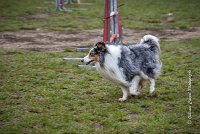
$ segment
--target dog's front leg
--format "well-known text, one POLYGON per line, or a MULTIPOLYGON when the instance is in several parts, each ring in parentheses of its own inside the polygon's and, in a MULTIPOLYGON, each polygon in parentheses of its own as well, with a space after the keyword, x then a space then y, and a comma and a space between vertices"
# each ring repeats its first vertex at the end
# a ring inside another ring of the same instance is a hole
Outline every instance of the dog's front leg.
POLYGON ((123 102, 121 101, 126 101, 128 98, 128 90, 126 88, 122 87, 121 87, 123 94, 122 98, 119 98, 119 101, 123 102))
POLYGON ((150 94, 152 94, 154 92, 155 88, 155 80, 154 79, 150 79, 150 94))
POLYGON ((141 79, 139 76, 135 76, 132 81, 131 83, 131 87, 130 85, 129 90, 131 95, 136 95, 136 96, 140 94, 139 89, 139 83, 141 79))

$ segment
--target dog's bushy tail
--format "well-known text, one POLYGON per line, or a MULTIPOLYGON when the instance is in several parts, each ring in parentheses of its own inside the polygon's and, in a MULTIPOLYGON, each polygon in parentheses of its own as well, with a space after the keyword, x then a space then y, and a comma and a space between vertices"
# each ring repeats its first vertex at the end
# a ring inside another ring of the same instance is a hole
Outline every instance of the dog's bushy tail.
POLYGON ((140 44, 146 44, 150 45, 150 47, 154 48, 155 46, 155 50, 159 53, 160 53, 160 49, 159 40, 158 38, 152 35, 146 35, 141 39, 140 44))
POLYGON ((159 40, 157 37, 150 35, 146 35, 141 39, 140 44, 146 44, 150 46, 149 48, 155 53, 155 58, 156 66, 153 70, 152 75, 153 78, 157 78, 160 74, 161 73, 162 61, 161 63, 159 56, 160 58, 160 52, 161 54, 159 40))

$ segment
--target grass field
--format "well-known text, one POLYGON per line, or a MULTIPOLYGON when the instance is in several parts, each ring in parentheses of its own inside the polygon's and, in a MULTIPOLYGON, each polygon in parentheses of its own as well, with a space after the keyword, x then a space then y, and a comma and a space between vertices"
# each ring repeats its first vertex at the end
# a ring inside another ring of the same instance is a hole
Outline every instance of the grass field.
MULTIPOLYGON (((87 52, 77 53, 66 47, 65 52, 54 53, 50 52, 41 52, 17 50, 7 50, 0 47, 0 134, 13 134, 30 133, 49 134, 79 133, 83 134, 100 133, 112 134, 143 133, 151 134, 164 133, 171 133, 188 134, 199 133, 200 129, 200 105, 199 101, 200 97, 200 67, 200 37, 185 40, 171 41, 161 40, 161 47, 162 53, 161 58, 163 65, 162 75, 156 82, 156 89, 154 94, 150 96, 148 93, 148 83, 144 88, 140 96, 134 97, 130 97, 128 101, 124 102, 118 102, 118 98, 122 96, 121 89, 103 78, 95 71, 79 68, 77 66, 80 62, 70 62, 62 61, 63 57, 83 57, 87 52), (192 73, 192 88, 191 97, 188 91, 190 69, 192 73), (190 98, 192 99, 192 105, 189 104, 190 98), (191 112, 191 120, 188 117, 191 112), (192 121, 192 124, 188 124, 188 121, 192 121)), ((82 30, 98 28, 102 28, 103 0, 85 0, 85 2, 93 2, 94 6, 84 5, 79 6, 75 5, 69 6, 77 8, 79 7, 89 9, 86 11, 78 11, 70 13, 62 12, 58 12, 54 10, 53 0, 48 1, 42 0, 26 1, 28 0, 1 0, 0 5, 0 31, 33 30, 40 29, 45 32, 54 31, 67 31, 66 33, 82 30), (38 15, 44 16, 38 18, 38 15)), ((152 29, 156 30, 172 28, 178 28, 182 29, 196 26, 199 27, 200 21, 200 2, 197 0, 179 0, 175 1, 145 0, 142 3, 138 0, 125 0, 125 6, 120 7, 121 22, 126 28, 141 29, 152 29), (172 19, 165 16, 169 13, 173 13, 172 19)))
POLYGON ((1 133, 91 133, 167 133, 194 133, 199 131, 200 119, 199 113, 200 109, 199 99, 200 95, 199 89, 200 85, 199 80, 199 66, 200 62, 199 57, 200 52, 199 39, 190 40, 175 42, 161 42, 163 69, 163 74, 157 81, 156 90, 153 96, 148 96, 148 87, 145 87, 140 97, 132 97, 126 102, 118 102, 118 98, 122 95, 121 90, 117 87, 101 77, 96 71, 90 71, 76 67, 78 63, 61 61, 64 56, 73 57, 79 57, 85 55, 85 53, 76 53, 72 52, 58 53, 41 53, 14 51, 1 51, 0 61, 1 81, 0 104, 1 108, 0 113, 0 129, 1 133), (187 91, 189 79, 188 70, 192 70, 192 125, 187 124, 188 119, 189 103, 188 105, 189 96, 187 91))

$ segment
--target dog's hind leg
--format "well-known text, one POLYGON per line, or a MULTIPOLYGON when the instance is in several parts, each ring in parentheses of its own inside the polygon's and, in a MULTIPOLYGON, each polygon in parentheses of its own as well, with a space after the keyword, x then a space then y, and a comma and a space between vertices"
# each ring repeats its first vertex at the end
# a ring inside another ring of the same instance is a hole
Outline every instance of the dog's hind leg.
POLYGON ((154 79, 150 79, 150 94, 152 94, 154 92, 155 88, 155 80, 154 79))
POLYGON ((123 102, 121 101, 126 101, 128 98, 128 90, 126 88, 122 87, 121 87, 123 94, 122 98, 119 98, 119 101, 123 102))
POLYGON ((142 89, 144 85, 145 82, 146 81, 141 79, 139 83, 139 86, 138 91, 139 93, 142 89))
POLYGON ((129 88, 130 94, 133 95, 139 95, 139 93, 140 93, 138 89, 139 89, 139 83, 141 79, 140 76, 135 76, 132 81, 131 86, 129 88))

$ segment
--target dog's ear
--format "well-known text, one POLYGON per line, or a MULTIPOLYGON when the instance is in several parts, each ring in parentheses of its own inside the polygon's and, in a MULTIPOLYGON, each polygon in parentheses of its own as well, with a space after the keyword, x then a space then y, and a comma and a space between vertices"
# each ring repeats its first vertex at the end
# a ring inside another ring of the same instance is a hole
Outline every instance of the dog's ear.
POLYGON ((105 47, 105 43, 103 42, 98 42, 96 45, 97 49, 102 52, 105 52, 106 48, 105 47))

